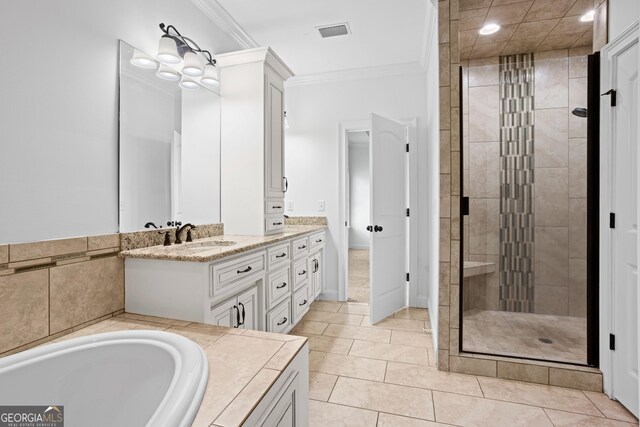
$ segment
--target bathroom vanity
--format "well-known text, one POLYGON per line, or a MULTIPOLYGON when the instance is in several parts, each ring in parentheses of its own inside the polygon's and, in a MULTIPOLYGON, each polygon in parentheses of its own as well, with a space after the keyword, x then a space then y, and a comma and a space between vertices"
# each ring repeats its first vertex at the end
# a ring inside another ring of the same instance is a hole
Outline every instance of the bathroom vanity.
POLYGON ((125 258, 125 308, 127 312, 236 328, 286 333, 303 317, 312 301, 319 297, 323 288, 323 261, 326 225, 287 226, 282 234, 269 236, 244 236, 224 235, 166 247, 158 246, 121 252, 121 256, 125 258))

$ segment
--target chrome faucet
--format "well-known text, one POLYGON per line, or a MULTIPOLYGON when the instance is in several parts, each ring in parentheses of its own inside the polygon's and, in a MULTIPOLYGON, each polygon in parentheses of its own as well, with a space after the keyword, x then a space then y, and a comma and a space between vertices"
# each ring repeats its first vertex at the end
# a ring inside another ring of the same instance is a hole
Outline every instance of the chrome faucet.
POLYGON ((182 226, 178 225, 176 228, 175 237, 175 244, 181 244, 182 242, 180 235, 181 236, 182 232, 186 229, 188 230, 186 242, 190 242, 192 241, 191 230, 196 228, 197 227, 192 224, 188 223, 182 226))

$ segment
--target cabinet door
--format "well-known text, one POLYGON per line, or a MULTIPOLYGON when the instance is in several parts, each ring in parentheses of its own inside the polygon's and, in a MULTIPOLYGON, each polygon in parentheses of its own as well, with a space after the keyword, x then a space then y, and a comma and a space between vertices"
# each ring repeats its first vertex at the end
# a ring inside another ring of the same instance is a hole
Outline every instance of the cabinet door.
POLYGON ((313 273, 313 285, 312 290, 314 299, 318 297, 322 290, 322 281, 323 277, 322 272, 322 264, 323 260, 322 251, 321 251, 312 256, 315 261, 315 265, 311 266, 313 273))
POLYGON ((238 296, 238 305, 240 312, 241 325, 239 327, 243 329, 250 329, 257 330, 259 329, 258 318, 258 294, 257 287, 254 287, 238 296))
POLYGON ((278 400, 273 408, 259 425, 263 427, 293 427, 299 425, 296 421, 296 418, 300 417, 297 406, 300 394, 298 378, 298 373, 296 372, 289 381, 284 392, 278 400))
POLYGON ((229 300, 212 308, 209 314, 208 324, 227 327, 237 327, 238 309, 236 297, 229 300))
POLYGON ((265 130, 265 180, 266 186, 265 197, 282 198, 284 195, 284 97, 284 86, 281 78, 274 72, 267 67, 265 78, 266 95, 265 116, 266 129, 265 130))

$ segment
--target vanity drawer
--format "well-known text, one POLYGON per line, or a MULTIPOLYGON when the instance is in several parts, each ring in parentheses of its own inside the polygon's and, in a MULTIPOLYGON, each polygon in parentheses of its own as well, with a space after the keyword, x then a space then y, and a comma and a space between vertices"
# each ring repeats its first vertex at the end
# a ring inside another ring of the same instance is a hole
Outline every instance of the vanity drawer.
POLYGON ((267 313, 266 328, 267 332, 282 333, 286 332, 291 324, 291 298, 288 298, 275 308, 267 313))
POLYGON ((290 261, 290 244, 286 242, 286 244, 273 247, 267 250, 268 264, 269 270, 275 265, 277 265, 286 261, 290 261))
POLYGON ((308 270, 308 260, 309 259, 305 258, 295 262, 293 268, 293 281, 295 289, 299 288, 308 278, 309 275, 308 270))
POLYGON ((267 215, 265 219, 265 231, 273 231, 285 228, 284 227, 284 215, 280 214, 276 214, 272 215, 267 215))
POLYGON ((312 249, 323 246, 325 244, 326 236, 325 232, 323 230, 323 232, 312 235, 309 238, 310 244, 310 248, 312 249))
POLYGON ((290 279, 290 268, 287 267, 279 271, 270 274, 269 276, 267 292, 267 308, 270 308, 274 306, 287 295, 289 295, 291 290, 290 279))
POLYGON ((280 213, 284 213, 284 200, 270 200, 266 202, 266 208, 265 212, 267 215, 271 214, 280 213))
POLYGON ((293 255, 294 259, 308 254, 309 250, 309 240, 307 236, 294 240, 292 244, 293 255))
POLYGON ((246 256, 229 261, 213 265, 212 270, 212 282, 210 288, 210 297, 218 296, 228 290, 232 285, 246 277, 266 271, 266 255, 264 251, 258 253, 246 256))
POLYGON ((295 292, 292 298, 293 322, 294 324, 298 322, 304 315, 308 311, 310 303, 309 288, 308 283, 305 282, 304 286, 300 289, 295 292))

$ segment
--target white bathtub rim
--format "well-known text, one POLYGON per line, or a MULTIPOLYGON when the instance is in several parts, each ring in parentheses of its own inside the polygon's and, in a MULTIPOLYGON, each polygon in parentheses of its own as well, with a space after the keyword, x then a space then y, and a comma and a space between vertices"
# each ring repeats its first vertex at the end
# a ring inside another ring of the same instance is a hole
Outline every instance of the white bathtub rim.
POLYGON ((175 367, 171 382, 158 406, 146 426, 182 426, 187 427, 191 425, 200 407, 208 381, 209 368, 206 354, 200 346, 191 340, 183 336, 165 331, 141 330, 129 330, 94 334, 45 345, 31 349, 12 355, 0 358, 0 374, 27 365, 43 361, 85 348, 94 348, 113 345, 120 343, 151 345, 162 349, 171 355, 174 361, 175 367), (193 375, 183 376, 184 367, 192 364, 200 367, 193 375))

